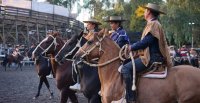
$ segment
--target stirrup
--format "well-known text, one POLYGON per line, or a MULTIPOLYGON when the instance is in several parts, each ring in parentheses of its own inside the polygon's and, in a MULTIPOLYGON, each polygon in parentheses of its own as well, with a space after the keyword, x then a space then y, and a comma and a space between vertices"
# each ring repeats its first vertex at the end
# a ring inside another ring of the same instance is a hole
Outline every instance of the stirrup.
POLYGON ((45 77, 52 79, 53 77, 53 75, 51 74, 45 77))
POLYGON ((68 87, 72 90, 79 91, 81 90, 80 84, 78 83, 77 83, 75 85, 68 87))

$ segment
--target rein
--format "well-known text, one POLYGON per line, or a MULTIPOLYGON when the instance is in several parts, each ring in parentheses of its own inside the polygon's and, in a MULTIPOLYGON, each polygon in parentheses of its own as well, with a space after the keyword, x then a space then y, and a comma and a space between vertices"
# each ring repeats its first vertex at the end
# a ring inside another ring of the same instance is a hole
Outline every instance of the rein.
MULTIPOLYGON (((49 47, 45 49, 42 53, 42 54, 47 52, 52 46, 54 43, 54 51, 55 51, 58 44, 56 40, 56 37, 53 37, 52 35, 48 35, 53 38, 53 42, 49 45, 49 47)), ((43 43, 43 42, 42 41, 42 43, 43 43)))
POLYGON ((47 38, 46 38, 42 41, 38 44, 40 45, 37 45, 37 46, 33 52, 34 54, 35 50, 37 50, 38 48, 42 49, 43 52, 41 53, 43 54, 47 52, 52 46, 54 44, 55 47, 54 48, 55 51, 58 44, 56 40, 56 38, 51 35, 48 36, 54 39, 53 40, 51 44, 45 49, 42 47, 41 46, 42 43, 46 42, 47 38))

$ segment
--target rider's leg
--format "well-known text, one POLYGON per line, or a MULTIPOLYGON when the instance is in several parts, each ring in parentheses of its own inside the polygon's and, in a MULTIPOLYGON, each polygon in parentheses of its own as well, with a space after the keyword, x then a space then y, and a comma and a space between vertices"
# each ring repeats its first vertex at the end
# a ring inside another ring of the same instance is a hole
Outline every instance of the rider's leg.
MULTIPOLYGON (((121 73, 122 71, 124 82, 125 80, 126 88, 126 97, 127 103, 134 101, 136 101, 136 92, 132 90, 132 84, 133 86, 132 82, 133 76, 132 77, 133 70, 132 63, 131 61, 127 63, 123 66, 121 73)), ((136 72, 140 72, 146 69, 146 67, 142 62, 140 58, 136 58, 138 59, 135 59, 135 63, 136 67, 134 68, 136 68, 136 72)))

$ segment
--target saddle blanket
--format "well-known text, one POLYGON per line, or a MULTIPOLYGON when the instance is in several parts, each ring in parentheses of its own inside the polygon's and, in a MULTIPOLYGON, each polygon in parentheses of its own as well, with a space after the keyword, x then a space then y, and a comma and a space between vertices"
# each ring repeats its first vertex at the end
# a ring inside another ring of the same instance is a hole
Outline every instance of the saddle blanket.
MULTIPOLYGON (((166 70, 159 72, 155 72, 155 70, 150 71, 142 75, 144 76, 141 77, 148 78, 153 78, 162 79, 167 77, 167 68, 164 69, 166 70)), ((118 70, 121 74, 121 70, 123 66, 122 64, 118 69, 118 70)))
POLYGON ((162 79, 167 77, 167 68, 164 69, 166 70, 159 72, 155 72, 155 70, 153 70, 144 74, 142 77, 149 78, 153 78, 162 79))

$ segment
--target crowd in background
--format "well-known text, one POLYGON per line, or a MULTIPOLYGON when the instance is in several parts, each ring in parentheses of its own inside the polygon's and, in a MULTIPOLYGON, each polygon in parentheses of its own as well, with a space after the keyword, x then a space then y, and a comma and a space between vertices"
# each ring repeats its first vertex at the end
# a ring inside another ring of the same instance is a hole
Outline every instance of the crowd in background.
POLYGON ((180 48, 176 48, 175 46, 171 46, 169 47, 170 55, 173 61, 174 60, 178 60, 175 58, 179 58, 180 63, 182 61, 187 61, 192 65, 196 67, 199 67, 198 60, 199 62, 199 53, 198 49, 193 48, 189 48, 185 45, 184 45, 180 48))

